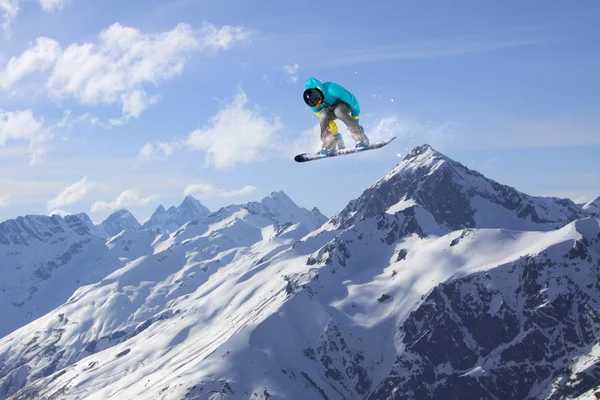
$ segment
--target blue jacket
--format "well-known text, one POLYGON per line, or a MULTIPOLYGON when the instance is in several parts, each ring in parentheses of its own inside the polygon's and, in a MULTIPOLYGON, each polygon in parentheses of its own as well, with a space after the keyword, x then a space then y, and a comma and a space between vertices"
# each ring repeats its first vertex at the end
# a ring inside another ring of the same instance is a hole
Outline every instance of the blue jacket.
POLYGON ((315 113, 319 113, 324 108, 340 101, 347 103, 351 110, 352 116, 356 118, 360 115, 360 106, 358 101, 355 96, 339 84, 332 82, 325 82, 323 83, 315 78, 311 77, 306 80, 305 89, 318 88, 324 95, 324 99, 323 104, 316 108, 311 108, 315 113))

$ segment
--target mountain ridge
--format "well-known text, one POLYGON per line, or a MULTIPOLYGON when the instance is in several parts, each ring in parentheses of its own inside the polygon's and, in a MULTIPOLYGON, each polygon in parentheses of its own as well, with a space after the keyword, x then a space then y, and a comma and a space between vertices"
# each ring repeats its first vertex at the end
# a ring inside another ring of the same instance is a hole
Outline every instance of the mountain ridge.
POLYGON ((127 264, 95 284, 78 289, 65 304, 0 341, 0 395, 18 399, 60 396, 73 399, 86 390, 92 400, 117 395, 136 398, 194 399, 213 395, 222 398, 301 398, 356 399, 456 397, 460 393, 487 398, 555 398, 590 395, 599 376, 600 352, 593 344, 600 331, 600 220, 567 202, 529 196, 476 174, 429 147, 418 146, 395 168, 328 220, 304 208, 287 209, 288 199, 275 192, 258 202, 223 207, 204 220, 189 221, 173 233, 148 236, 147 231, 122 233, 110 240, 113 253, 127 264), (481 220, 481 212, 497 211, 496 218, 481 220), (490 383, 489 373, 502 378, 501 384, 490 383), (499 359, 512 368, 499 369, 499 359), (551 319, 553 315, 564 317, 564 322, 551 319), (545 360, 542 370, 534 363, 545 360), (474 316, 486 322, 478 325, 474 316))
POLYGON ((436 151, 430 145, 426 144, 415 148, 389 173, 378 181, 340 212, 336 218, 336 224, 343 224, 348 219, 355 220, 358 208, 365 211, 358 218, 368 217, 386 212, 400 211, 407 207, 416 206, 426 209, 433 217, 437 225, 446 232, 466 228, 502 228, 522 230, 537 229, 555 229, 575 219, 590 215, 582 210, 571 199, 559 199, 555 197, 537 197, 527 195, 509 186, 500 184, 436 151), (489 221, 485 214, 498 215, 504 213, 499 220, 489 221))
POLYGON ((159 205, 148 221, 145 222, 142 227, 143 229, 156 228, 162 231, 169 233, 179 228, 186 222, 197 219, 203 219, 211 213, 209 209, 191 195, 187 195, 178 207, 172 206, 167 210, 162 205, 159 205))

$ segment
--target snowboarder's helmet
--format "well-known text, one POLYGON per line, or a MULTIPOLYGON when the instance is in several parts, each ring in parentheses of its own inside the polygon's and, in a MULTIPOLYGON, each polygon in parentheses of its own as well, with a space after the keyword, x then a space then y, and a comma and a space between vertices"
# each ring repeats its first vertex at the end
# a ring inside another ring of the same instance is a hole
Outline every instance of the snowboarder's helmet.
POLYGON ((315 107, 322 101, 324 97, 322 92, 318 89, 314 88, 309 89, 305 90, 303 97, 306 104, 311 107, 315 107))

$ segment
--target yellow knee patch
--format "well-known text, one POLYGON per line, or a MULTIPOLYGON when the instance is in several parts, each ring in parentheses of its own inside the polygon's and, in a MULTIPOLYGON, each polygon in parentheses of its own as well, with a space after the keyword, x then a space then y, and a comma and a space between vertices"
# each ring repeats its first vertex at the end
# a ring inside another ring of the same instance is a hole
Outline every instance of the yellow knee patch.
POLYGON ((338 127, 336 123, 333 120, 329 122, 329 128, 331 132, 335 135, 337 135, 339 131, 338 132, 338 127))

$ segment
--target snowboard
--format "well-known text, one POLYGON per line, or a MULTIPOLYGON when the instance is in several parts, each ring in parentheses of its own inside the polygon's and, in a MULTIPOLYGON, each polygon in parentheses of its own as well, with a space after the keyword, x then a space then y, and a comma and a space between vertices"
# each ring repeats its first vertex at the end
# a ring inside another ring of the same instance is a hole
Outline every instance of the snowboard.
POLYGON ((354 147, 347 147, 344 149, 338 151, 332 155, 323 155, 316 153, 302 153, 295 156, 294 160, 297 162, 304 162, 327 158, 329 158, 361 152, 377 149, 383 147, 388 144, 396 138, 396 136, 393 137, 380 142, 371 143, 368 147, 358 150, 354 147))

